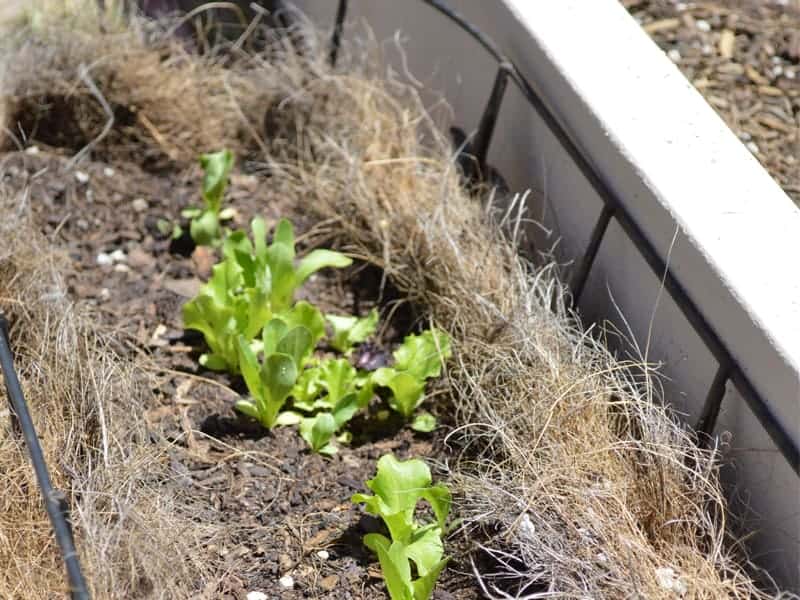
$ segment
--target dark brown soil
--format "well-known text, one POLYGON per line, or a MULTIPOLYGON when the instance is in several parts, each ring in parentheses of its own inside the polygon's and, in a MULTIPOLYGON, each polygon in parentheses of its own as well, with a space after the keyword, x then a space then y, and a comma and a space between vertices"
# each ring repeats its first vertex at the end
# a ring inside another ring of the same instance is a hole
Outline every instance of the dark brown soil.
MULTIPOLYGON (((152 378, 154 398, 146 413, 152 436, 163 436, 172 442, 170 480, 159 482, 190 502, 198 523, 222 524, 226 534, 210 541, 204 550, 222 575, 203 590, 210 596, 243 600, 248 592, 261 591, 269 598, 386 599, 378 563, 362 544, 361 536, 382 526, 349 501, 353 493, 365 490, 363 482, 374 475, 376 459, 390 451, 401 457, 425 457, 432 466, 446 457, 443 427, 433 434, 416 434, 391 421, 377 429, 362 418, 353 420, 354 443, 330 459, 311 453, 293 428, 278 428, 270 433, 239 417, 231 408, 243 387, 240 380, 202 370, 195 359, 202 349, 202 338, 182 329, 181 306, 200 287, 215 259, 212 252, 176 243, 159 229, 158 220, 176 221, 182 208, 199 202, 200 169, 161 177, 146 173, 131 165, 105 165, 97 161, 72 168, 66 156, 40 147, 38 151, 14 152, 0 157, 5 184, 17 189, 30 188, 29 203, 44 232, 71 257, 71 270, 62 274, 74 299, 95 305, 99 327, 112 330, 120 353, 135 357, 152 378), (293 589, 281 587, 279 579, 288 575, 294 580, 293 589)), ((232 178, 226 203, 238 210, 235 226, 244 227, 256 213, 265 217, 270 225, 283 215, 293 220, 301 240, 319 239, 313 223, 292 207, 292 200, 272 197, 262 176, 237 171, 232 178)), ((353 268, 349 272, 320 275, 303 292, 325 311, 364 312, 389 295, 378 298, 371 273, 353 268)), ((458 600, 480 597, 457 555, 440 582, 434 598, 458 600)), ((407 332, 414 315, 407 312, 381 331, 380 345, 387 350, 407 332)))

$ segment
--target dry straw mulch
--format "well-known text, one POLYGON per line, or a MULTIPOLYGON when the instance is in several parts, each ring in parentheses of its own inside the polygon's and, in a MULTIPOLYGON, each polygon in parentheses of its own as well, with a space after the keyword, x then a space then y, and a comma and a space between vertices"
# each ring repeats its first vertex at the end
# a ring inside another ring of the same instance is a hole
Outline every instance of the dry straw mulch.
MULTIPOLYGON (((565 290, 551 268, 530 266, 517 254, 519 200, 508 209, 482 203, 461 186, 449 145, 410 87, 387 77, 369 40, 352 48, 334 73, 325 65, 323 48, 308 30, 302 54, 282 43, 257 56, 238 52, 203 59, 140 27, 103 34, 85 26, 79 34, 50 25, 29 33, 13 55, 16 66, 37 64, 37 78, 13 67, 4 81, 13 125, 34 109, 43 136, 75 127, 93 152, 108 161, 135 159, 140 164, 177 168, 203 150, 224 146, 256 152, 274 186, 332 224, 342 247, 383 269, 387 278, 453 336, 455 355, 448 372, 449 400, 459 425, 451 435, 454 452, 449 468, 463 526, 451 539, 452 549, 473 553, 475 573, 490 597, 707 598, 763 596, 728 552, 724 508, 713 455, 697 449, 691 437, 661 405, 655 382, 639 366, 618 361, 565 308, 565 290), (105 134, 101 99, 122 115, 105 134)), ((74 308, 58 284, 59 267, 46 243, 32 233, 19 197, 7 198, 3 214, 23 213, 0 238, 0 306, 15 318, 14 344, 22 350, 22 375, 58 485, 72 491, 78 539, 97 597, 185 597, 214 577, 213 564, 198 562, 196 546, 216 533, 187 523, 180 499, 161 496, 157 482, 167 449, 157 444, 143 447, 146 432, 138 412, 143 392, 133 381, 141 374, 106 351, 103 338, 85 326, 87 316, 74 308)), ((31 598, 62 587, 62 575, 23 452, 5 433, 1 447, 0 596, 31 598)))
MULTIPOLYGON (((66 490, 77 532, 78 549, 95 598, 128 598, 154 594, 159 597, 182 597, 204 579, 206 566, 195 560, 195 547, 213 533, 190 519, 191 515, 180 510, 179 502, 162 484, 168 475, 165 446, 151 443, 143 416, 148 390, 148 376, 112 351, 113 339, 97 331, 91 314, 69 298, 61 275, 69 266, 63 255, 43 237, 29 217, 29 198, 24 191, 0 190, 0 309, 12 323, 11 336, 17 369, 56 489, 66 490)), ((12 433, 7 411, 0 410, 0 598, 54 598, 64 591, 64 569, 23 440, 12 433)))

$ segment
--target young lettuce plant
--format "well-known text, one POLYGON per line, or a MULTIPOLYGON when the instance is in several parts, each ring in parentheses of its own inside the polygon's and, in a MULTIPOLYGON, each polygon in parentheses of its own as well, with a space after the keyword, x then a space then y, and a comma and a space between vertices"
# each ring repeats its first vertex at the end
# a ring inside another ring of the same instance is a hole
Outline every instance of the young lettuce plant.
POLYGON ((292 392, 294 408, 307 412, 321 411, 305 418, 297 413, 296 418, 299 423, 301 436, 308 442, 313 451, 329 455, 335 453, 337 449, 330 440, 354 415, 358 410, 366 404, 371 396, 371 389, 358 388, 364 382, 346 359, 327 359, 303 372, 292 392))
MULTIPOLYGON (((371 379, 374 385, 387 388, 393 393, 389 400, 390 407, 407 419, 411 419, 415 410, 423 401, 426 380, 440 375, 443 362, 452 355, 449 336, 441 330, 430 329, 419 335, 408 335, 403 342, 393 353, 394 361, 393 367, 384 367, 372 372, 371 379)), ((415 417, 411 424, 412 429, 425 432, 433 430, 436 426, 435 418, 428 413, 421 413, 415 417)))
POLYGON ((282 218, 277 224, 271 244, 266 245, 266 227, 263 218, 254 218, 251 224, 253 243, 244 232, 235 232, 229 235, 223 249, 224 254, 235 259, 242 269, 246 283, 249 285, 260 276, 267 276, 269 280, 269 302, 273 311, 278 312, 288 309, 292 304, 295 292, 314 272, 327 267, 348 267, 353 261, 341 253, 325 249, 316 249, 295 263, 295 241, 293 227, 290 221, 282 218))
POLYGON ((251 397, 237 401, 235 408, 248 416, 256 419, 265 427, 269 429, 280 423, 280 412, 297 381, 298 374, 314 349, 312 334, 304 325, 291 326, 281 319, 272 319, 264 326, 262 339, 263 363, 259 364, 258 359, 243 335, 238 338, 238 348, 241 371, 251 397))
POLYGON ((200 208, 189 208, 182 211, 182 216, 190 219, 190 234, 196 245, 205 246, 219 245, 223 239, 220 221, 227 216, 222 209, 222 201, 228 182, 228 178, 234 163, 233 153, 225 149, 219 152, 200 155, 200 164, 204 171, 201 194, 204 206, 200 208))
POLYGON ((239 356, 237 348, 237 340, 240 335, 249 341, 257 336, 271 316, 268 301, 268 281, 263 278, 253 287, 245 287, 241 268, 234 261, 226 259, 212 268, 212 276, 196 297, 186 303, 183 307, 184 328, 198 330, 203 334, 210 351, 200 357, 200 363, 207 368, 222 371, 226 370, 234 374, 239 372, 239 356))
POLYGON ((367 340, 375 331, 377 327, 379 316, 378 310, 374 309, 365 317, 361 318, 353 316, 326 315, 326 320, 330 323, 333 330, 333 335, 330 341, 332 347, 342 353, 347 354, 351 352, 354 346, 367 340))
POLYGON ((424 462, 418 459, 399 461, 389 453, 379 458, 376 477, 366 482, 367 486, 375 495, 358 494, 352 495, 352 502, 365 504, 366 512, 380 517, 388 529, 390 537, 375 533, 367 534, 364 538, 365 545, 378 555, 386 586, 392 600, 428 600, 431 596, 437 579, 448 560, 444 555, 442 537, 451 504, 451 495, 447 487, 441 484, 433 485, 430 470, 424 462), (434 511, 435 521, 428 524, 420 524, 415 517, 418 500, 426 500, 434 511), (416 569, 417 579, 412 579, 411 561, 416 569))

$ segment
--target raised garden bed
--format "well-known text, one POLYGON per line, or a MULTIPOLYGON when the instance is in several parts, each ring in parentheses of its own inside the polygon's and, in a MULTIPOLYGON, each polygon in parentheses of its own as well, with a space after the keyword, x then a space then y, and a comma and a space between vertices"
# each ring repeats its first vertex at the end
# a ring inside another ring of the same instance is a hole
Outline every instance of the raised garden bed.
MULTIPOLYGON (((385 75, 368 41, 365 56, 344 56, 337 71, 326 65, 327 48, 308 30, 298 52, 285 38, 258 56, 227 48, 199 57, 151 31, 148 44, 138 32, 97 33, 92 22, 77 31, 43 26, 20 45, 9 98, 10 121, 24 123, 26 147, 4 153, 2 171, 21 234, 8 237, 3 298, 18 344, 51 337, 46 318, 73 305, 104 335, 89 339, 90 352, 68 337, 64 355, 78 369, 94 403, 81 409, 82 388, 72 390, 43 435, 59 486, 69 491, 79 548, 96 597, 185 596, 242 598, 255 591, 270 597, 386 598, 379 564, 361 540, 382 526, 349 500, 373 476, 379 456, 423 457, 454 492, 453 516, 462 521, 445 542, 450 561, 434 598, 514 597, 529 594, 670 597, 749 596, 759 593, 726 546, 719 515, 724 514, 713 460, 653 397, 653 381, 641 381, 582 330, 569 311, 552 267, 535 268, 519 257, 519 213, 490 204, 486 188, 465 188, 449 147, 411 88, 385 75), (268 431, 231 410, 247 389, 241 379, 200 368, 203 339, 186 331, 181 312, 220 260, 219 251, 170 236, 183 208, 198 202, 201 174, 195 155, 229 146, 240 157, 224 201, 235 210, 230 228, 247 229, 252 217, 263 216, 270 230, 284 216, 295 222, 301 251, 334 246, 355 259, 348 269, 322 272, 299 294, 328 313, 365 315, 376 306, 382 322, 367 351, 374 357, 386 356, 408 334, 435 324, 452 336, 453 354, 442 382, 429 384, 424 406, 438 417, 441 426, 430 433, 416 433, 396 418, 379 419, 368 409, 351 423, 352 440, 330 458, 312 452, 291 426, 268 431), (96 362, 102 345, 103 359, 121 365, 135 401, 118 402, 128 390, 98 391, 96 362), (36 280, 31 239, 54 245, 62 260, 44 288, 36 280), (44 298, 50 285, 57 286, 60 305, 44 298), (121 469, 141 455, 144 469, 121 469), (27 64, 38 64, 36 78, 25 77, 27 64), (127 520, 135 536, 118 535, 127 520), (103 488, 87 472, 106 476, 103 488), (35 290, 28 306, 18 299, 35 290)), ((60 588, 60 571, 50 565, 47 577, 26 574, 51 558, 47 525, 39 518, 34 529, 46 541, 27 558, 15 543, 6 543, 0 590, 21 598, 60 588)), ((43 343, 20 360, 34 411, 47 405, 33 385, 60 375, 43 343)), ((0 523, 3 539, 19 540, 22 532, 13 513, 0 523)), ((35 514, 36 494, 23 493, 8 504, 35 514)), ((11 440, 1 456, 12 465, 25 459, 11 440)), ((26 476, 18 466, 9 470, 8 488, 26 476)))

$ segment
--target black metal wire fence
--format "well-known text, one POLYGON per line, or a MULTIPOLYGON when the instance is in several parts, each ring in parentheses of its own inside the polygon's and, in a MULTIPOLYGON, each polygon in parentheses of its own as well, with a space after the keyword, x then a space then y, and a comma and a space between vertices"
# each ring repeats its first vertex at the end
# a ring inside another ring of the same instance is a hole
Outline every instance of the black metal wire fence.
MULTIPOLYGON (((559 142, 602 201, 604 205, 582 256, 577 262, 571 281, 573 304, 579 301, 603 239, 612 220, 616 220, 655 274, 662 279, 664 287, 718 362, 718 369, 707 396, 701 416, 696 426, 699 443, 706 444, 711 440, 728 381, 732 382, 796 474, 800 475, 800 451, 798 443, 782 425, 770 405, 759 394, 721 339, 674 276, 669 267, 626 210, 601 173, 594 167, 590 158, 571 137, 554 112, 511 60, 501 52, 494 41, 441 0, 420 0, 425 4, 436 10, 467 33, 497 61, 497 73, 482 116, 471 142, 461 149, 468 159, 462 163, 478 165, 466 174, 473 178, 480 178, 487 172, 486 159, 508 81, 513 82, 559 142)), ((13 430, 23 441, 27 448, 65 566, 71 595, 74 600, 86 600, 90 597, 74 542, 68 503, 63 492, 54 488, 22 389, 15 370, 6 317, 0 314, 0 363, 5 381, 13 430)), ((348 0, 339 0, 334 24, 329 57, 332 64, 336 64, 348 9, 348 0)))

